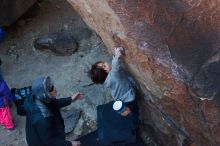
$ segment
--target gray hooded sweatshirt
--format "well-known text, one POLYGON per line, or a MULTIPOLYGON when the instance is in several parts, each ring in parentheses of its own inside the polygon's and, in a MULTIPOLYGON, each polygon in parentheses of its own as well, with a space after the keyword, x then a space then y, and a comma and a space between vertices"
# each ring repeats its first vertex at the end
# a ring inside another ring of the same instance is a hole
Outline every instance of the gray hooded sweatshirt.
POLYGON ((132 102, 135 98, 135 89, 137 86, 133 78, 122 68, 121 64, 120 59, 115 59, 117 58, 113 57, 112 64, 112 68, 110 72, 109 72, 107 77, 104 83, 104 84, 106 87, 111 89, 111 94, 115 101, 116 100, 120 100, 124 102, 132 102))
POLYGON ((41 77, 33 81, 32 86, 32 96, 33 94, 36 98, 35 102, 36 102, 37 105, 42 113, 43 116, 46 117, 52 116, 52 114, 50 110, 45 106, 44 102, 48 103, 49 102, 54 99, 56 98, 54 97, 52 97, 49 92, 54 85, 54 84, 50 77, 41 77))

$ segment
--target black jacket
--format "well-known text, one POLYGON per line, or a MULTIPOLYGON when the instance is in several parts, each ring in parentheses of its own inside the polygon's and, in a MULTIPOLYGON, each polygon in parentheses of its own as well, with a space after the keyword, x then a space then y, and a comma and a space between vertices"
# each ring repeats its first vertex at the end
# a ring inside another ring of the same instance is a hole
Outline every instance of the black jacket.
POLYGON ((55 99, 48 104, 45 104, 52 113, 52 116, 46 117, 43 116, 40 110, 36 104, 34 96, 29 96, 29 97, 25 99, 24 105, 26 112, 26 139, 29 146, 72 146, 71 142, 66 140, 65 139, 64 122, 62 116, 61 118, 60 108, 64 107, 71 104, 71 97, 67 98, 57 99, 55 99))

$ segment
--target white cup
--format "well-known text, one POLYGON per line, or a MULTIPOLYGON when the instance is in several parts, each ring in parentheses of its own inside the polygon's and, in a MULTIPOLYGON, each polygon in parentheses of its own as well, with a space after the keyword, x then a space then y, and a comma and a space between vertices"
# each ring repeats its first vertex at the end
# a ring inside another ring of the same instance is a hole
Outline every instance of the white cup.
POLYGON ((123 103, 122 101, 118 100, 113 103, 113 108, 116 112, 120 114, 120 115, 125 112, 126 108, 126 107, 123 103))

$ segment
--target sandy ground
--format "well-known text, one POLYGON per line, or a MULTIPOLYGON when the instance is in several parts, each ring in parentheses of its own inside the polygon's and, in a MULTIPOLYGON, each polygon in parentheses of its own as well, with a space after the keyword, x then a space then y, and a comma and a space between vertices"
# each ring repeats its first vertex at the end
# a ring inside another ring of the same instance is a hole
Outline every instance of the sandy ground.
MULTIPOLYGON (((11 88, 14 87, 18 88, 30 85, 32 80, 37 77, 48 75, 54 79, 58 90, 59 97, 65 97, 70 95, 70 92, 80 91, 85 93, 85 99, 71 105, 78 109, 82 110, 83 112, 76 128, 73 132, 67 135, 68 140, 73 140, 78 136, 90 132, 96 128, 96 106, 107 102, 111 99, 109 92, 101 86, 91 85, 91 81, 87 76, 87 72, 91 64, 98 60, 104 60, 109 61, 111 58, 106 51, 107 50, 98 36, 94 32, 90 38, 84 39, 79 42, 79 50, 74 54, 70 56, 55 56, 51 53, 41 52, 37 50, 33 47, 33 40, 39 36, 51 32, 56 32, 63 29, 70 31, 80 28, 86 28, 86 25, 74 11, 72 7, 64 0, 42 0, 34 9, 29 12, 29 16, 27 16, 12 26, 7 29, 7 36, 3 43, 0 44, 0 57, 3 61, 2 68, 5 80, 11 88)), ((23 146, 27 145, 25 139, 25 118, 17 115, 14 106, 12 110, 15 123, 16 123, 16 129, 12 131, 7 131, 6 129, 0 128, 0 146, 23 146)))

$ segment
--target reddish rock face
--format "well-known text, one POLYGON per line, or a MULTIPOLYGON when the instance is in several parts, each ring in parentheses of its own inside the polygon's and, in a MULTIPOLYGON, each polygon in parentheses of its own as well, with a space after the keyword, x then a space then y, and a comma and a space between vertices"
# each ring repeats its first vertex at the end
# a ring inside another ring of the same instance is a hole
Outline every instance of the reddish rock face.
POLYGON ((87 24, 99 34, 110 51, 115 46, 121 46, 126 48, 126 53, 125 60, 130 70, 141 85, 142 89, 145 94, 151 95, 153 102, 141 100, 140 105, 146 121, 153 126, 154 130, 158 135, 158 139, 163 145, 172 146, 180 146, 185 136, 177 129, 179 128, 193 140, 199 146, 220 146, 220 96, 220 65, 219 61, 220 35, 220 0, 122 0, 118 1, 108 0, 68 0, 82 17, 87 24), (168 116, 171 121, 175 123, 176 129, 168 124, 162 119, 160 110, 168 116), (200 101, 201 97, 211 99, 211 101, 200 101))

